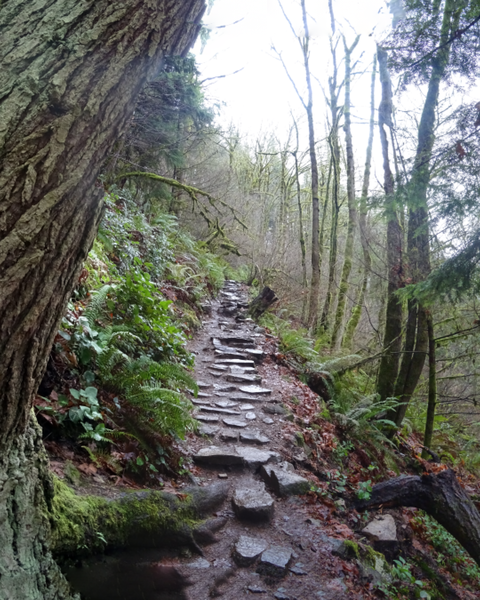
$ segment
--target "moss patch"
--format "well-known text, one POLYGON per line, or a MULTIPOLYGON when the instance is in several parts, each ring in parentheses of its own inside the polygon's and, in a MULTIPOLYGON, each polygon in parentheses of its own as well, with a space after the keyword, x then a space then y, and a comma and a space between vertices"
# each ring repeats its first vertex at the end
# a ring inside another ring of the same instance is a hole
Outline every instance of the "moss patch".
POLYGON ((141 545, 145 547, 156 547, 176 541, 185 543, 192 538, 192 531, 198 524, 190 497, 180 500, 172 495, 155 491, 128 494, 118 500, 112 501, 93 496, 82 497, 77 495, 63 482, 55 478, 55 490, 50 517, 52 529, 52 546, 56 557, 69 558, 77 556, 84 556, 102 552, 108 547, 123 547, 127 545, 141 545))

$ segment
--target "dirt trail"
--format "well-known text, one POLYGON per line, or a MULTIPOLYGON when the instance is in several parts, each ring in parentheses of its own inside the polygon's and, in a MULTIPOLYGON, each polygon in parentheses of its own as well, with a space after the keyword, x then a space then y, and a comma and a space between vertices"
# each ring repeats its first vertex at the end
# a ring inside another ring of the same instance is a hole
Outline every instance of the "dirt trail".
POLYGON ((199 485, 208 485, 222 480, 229 483, 229 499, 207 524, 207 534, 199 541, 204 557, 182 560, 181 573, 191 582, 184 592, 189 600, 205 600, 219 595, 226 600, 255 597, 280 600, 337 600, 369 597, 354 589, 344 562, 331 554, 338 542, 322 532, 322 523, 308 516, 304 494, 310 487, 306 472, 297 471, 287 459, 294 455, 296 464, 302 464, 302 453, 284 433, 289 416, 281 406, 281 393, 289 383, 276 365, 262 365, 263 347, 269 341, 264 331, 241 314, 248 297, 239 283, 227 282, 218 299, 212 302, 211 314, 189 348, 196 354, 195 374, 201 391, 194 400, 196 417, 201 423, 199 438, 189 442, 190 450, 198 469, 194 478, 199 485))

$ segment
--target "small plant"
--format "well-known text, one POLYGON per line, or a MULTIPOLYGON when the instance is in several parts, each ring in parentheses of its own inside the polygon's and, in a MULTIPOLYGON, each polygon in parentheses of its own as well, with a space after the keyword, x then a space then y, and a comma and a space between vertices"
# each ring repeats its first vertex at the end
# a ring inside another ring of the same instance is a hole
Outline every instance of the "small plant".
POLYGON ((371 480, 367 480, 369 481, 359 482, 356 494, 359 500, 369 500, 371 496, 372 488, 372 484, 371 480))

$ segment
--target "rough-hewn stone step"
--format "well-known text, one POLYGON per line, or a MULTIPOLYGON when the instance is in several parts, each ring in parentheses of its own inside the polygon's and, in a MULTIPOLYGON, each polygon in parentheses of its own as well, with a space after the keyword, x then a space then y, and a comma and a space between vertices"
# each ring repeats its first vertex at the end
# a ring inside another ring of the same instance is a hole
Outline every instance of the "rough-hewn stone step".
POLYGON ((264 484, 256 481, 252 481, 243 487, 235 489, 232 499, 232 503, 236 516, 240 519, 256 521, 267 521, 272 518, 274 510, 274 501, 270 494, 266 491, 264 484))

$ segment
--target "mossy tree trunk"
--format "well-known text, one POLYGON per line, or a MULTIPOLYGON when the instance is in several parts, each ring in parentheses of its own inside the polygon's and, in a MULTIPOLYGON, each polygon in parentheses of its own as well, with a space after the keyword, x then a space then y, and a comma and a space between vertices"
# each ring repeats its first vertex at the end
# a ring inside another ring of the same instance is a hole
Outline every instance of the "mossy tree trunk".
POLYGON ((15 600, 68 597, 64 581, 47 552, 48 533, 43 508, 45 494, 43 470, 37 468, 39 447, 30 418, 30 407, 45 368, 52 342, 85 258, 94 238, 101 213, 102 188, 95 185, 104 157, 121 134, 134 109, 136 97, 143 84, 157 73, 164 55, 186 52, 197 35, 205 0, 117 0, 4 0, 0 5, 0 60, 2 75, 0 94, 0 320, 0 508, 3 542, 0 547, 0 597, 15 600))
POLYGON ((403 251, 403 235, 398 214, 394 192, 395 188, 393 176, 390 165, 388 138, 386 127, 392 128, 392 90, 390 77, 387 64, 388 53, 379 46, 377 53, 382 93, 378 119, 383 158, 385 205, 385 216, 387 220, 387 270, 388 284, 386 304, 385 324, 383 344, 383 354, 380 362, 377 385, 377 392, 382 400, 393 396, 399 365, 399 359, 402 341, 402 320, 403 314, 402 303, 395 294, 402 285, 403 251))
MULTIPOLYGON (((440 89, 440 84, 444 76, 450 57, 450 45, 446 43, 457 30, 461 13, 464 7, 459 5, 453 0, 445 0, 440 36, 440 48, 432 59, 432 68, 426 97, 419 126, 417 147, 412 174, 407 187, 407 198, 409 205, 407 248, 409 267, 409 277, 413 284, 423 280, 430 274, 430 246, 427 196, 430 177, 430 166, 435 138, 436 110, 440 89)), ((408 306, 408 319, 402 359, 394 394, 401 402, 396 411, 393 420, 401 427, 409 402, 415 390, 422 372, 428 350, 428 330, 426 309, 417 301, 410 300, 408 306)))
POLYGON ((360 237, 364 262, 363 267, 363 277, 361 287, 351 312, 350 318, 346 326, 344 335, 342 341, 342 347, 347 348, 351 347, 356 330, 359 324, 369 279, 371 268, 371 260, 367 227, 367 203, 370 179, 372 153, 375 121, 375 87, 377 58, 375 54, 373 64, 371 87, 371 109, 369 129, 369 135, 366 154, 366 158, 360 202, 359 219, 359 223, 360 237))
POLYGON ((353 151, 353 143, 351 127, 351 83, 352 73, 351 58, 361 36, 357 36, 352 45, 348 48, 345 38, 343 37, 345 56, 345 79, 344 124, 346 148, 347 191, 348 217, 347 234, 342 272, 339 289, 338 300, 331 340, 331 347, 335 348, 341 336, 341 332, 343 324, 349 286, 349 279, 352 267, 353 250, 357 220, 357 213, 355 193, 355 165, 353 151))

